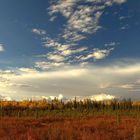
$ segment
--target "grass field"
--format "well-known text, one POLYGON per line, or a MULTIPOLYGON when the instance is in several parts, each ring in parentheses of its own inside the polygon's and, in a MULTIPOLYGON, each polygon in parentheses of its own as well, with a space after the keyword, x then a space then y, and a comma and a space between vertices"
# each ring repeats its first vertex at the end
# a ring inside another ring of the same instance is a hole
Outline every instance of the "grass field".
POLYGON ((139 102, 133 102, 130 100, 116 101, 112 101, 108 103, 100 102, 96 102, 88 100, 84 102, 74 100, 66 103, 56 100, 55 100, 50 103, 46 101, 24 101, 20 102, 12 101, 1 101, 0 104, 1 105, 0 112, 0 140, 140 140, 140 109, 139 102))
POLYGON ((126 117, 128 116, 121 117, 121 121, 118 123, 115 116, 107 116, 103 115, 105 116, 93 116, 82 118, 67 118, 53 117, 49 118, 45 117, 37 119, 27 118, 4 117, 0 119, 0 139, 3 140, 140 140, 140 123, 136 118, 132 117, 126 117))

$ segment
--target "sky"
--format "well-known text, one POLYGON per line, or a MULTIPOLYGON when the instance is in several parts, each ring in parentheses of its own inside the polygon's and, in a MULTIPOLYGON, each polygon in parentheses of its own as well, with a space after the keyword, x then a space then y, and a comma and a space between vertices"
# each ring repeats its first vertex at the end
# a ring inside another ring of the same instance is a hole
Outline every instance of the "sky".
POLYGON ((40 0, 0 0, 0 97, 5 97, 16 100, 34 97, 38 97, 59 96, 60 93, 65 97, 70 98, 75 96, 84 97, 90 97, 104 95, 118 98, 121 97, 136 99, 140 99, 140 38, 139 40, 140 32, 140 0, 40 0))

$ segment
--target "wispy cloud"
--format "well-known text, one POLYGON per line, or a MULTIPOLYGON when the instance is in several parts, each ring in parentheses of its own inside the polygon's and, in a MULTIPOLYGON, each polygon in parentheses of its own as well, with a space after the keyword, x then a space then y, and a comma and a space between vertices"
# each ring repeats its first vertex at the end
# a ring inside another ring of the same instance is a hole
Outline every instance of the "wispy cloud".
POLYGON ((101 11, 97 11, 98 10, 94 8, 96 7, 86 6, 78 6, 78 10, 75 11, 68 20, 66 27, 64 30, 64 34, 63 37, 67 40, 72 42, 81 40, 87 37, 82 34, 83 33, 90 34, 98 32, 96 31, 101 28, 98 24, 99 19, 102 14, 102 12, 101 11), (95 13, 93 17, 92 14, 95 10, 96 11, 95 13), (72 41, 71 39, 72 37, 72 41))
POLYGON ((65 39, 69 42, 76 42, 80 40, 85 39, 87 34, 93 34, 97 32, 101 27, 99 23, 100 18, 106 7, 111 6, 116 3, 117 4, 121 4, 126 2, 128 0, 105 0, 107 1, 101 0, 85 0, 84 2, 81 0, 58 0, 58 1, 53 3, 49 8, 49 13, 51 17, 51 19, 56 19, 57 15, 57 13, 61 13, 67 20, 62 36, 65 39), (54 16, 55 18, 52 17, 54 16))
POLYGON ((41 36, 41 40, 44 47, 49 50, 46 54, 38 55, 37 57, 41 59, 35 63, 35 66, 39 68, 40 66, 44 69, 50 68, 52 65, 52 68, 57 67, 64 65, 71 65, 79 63, 84 66, 84 65, 88 63, 89 59, 93 62, 95 61, 93 60, 98 60, 103 59, 110 55, 113 50, 114 50, 114 46, 118 44, 115 42, 106 43, 104 46, 109 48, 105 49, 99 49, 98 46, 93 49, 93 46, 92 48, 87 45, 88 46, 84 45, 83 46, 79 45, 81 40, 85 39, 90 35, 94 35, 98 30, 102 28, 100 24, 100 19, 107 7, 113 6, 115 4, 122 4, 126 2, 126 0, 84 0, 86 1, 78 0, 60 0, 56 1, 52 1, 48 10, 50 17, 51 21, 57 20, 58 17, 62 15, 66 20, 62 26, 63 28, 60 33, 55 36, 57 37, 51 37, 51 35, 45 33, 48 31, 46 31, 41 29, 37 29, 37 28, 32 29, 32 32, 41 36))

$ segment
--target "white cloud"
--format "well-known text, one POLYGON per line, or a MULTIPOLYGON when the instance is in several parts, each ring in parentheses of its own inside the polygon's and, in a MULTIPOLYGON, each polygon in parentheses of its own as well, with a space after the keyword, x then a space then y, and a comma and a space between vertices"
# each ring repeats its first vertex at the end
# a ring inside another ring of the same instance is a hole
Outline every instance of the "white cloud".
POLYGON ((18 71, 20 73, 36 73, 37 72, 36 69, 32 68, 19 68, 18 71))
POLYGON ((44 37, 42 38, 43 40, 44 47, 49 48, 49 47, 53 47, 56 48, 61 46, 61 43, 57 42, 56 40, 51 38, 47 36, 48 37, 44 37))
POLYGON ((46 58, 46 62, 44 59, 42 63, 41 61, 36 63, 35 66, 36 67, 43 69, 50 69, 58 67, 65 65, 66 66, 71 62, 72 64, 75 58, 72 56, 75 55, 79 55, 81 53, 85 53, 85 50, 86 52, 88 48, 87 47, 83 47, 75 46, 78 44, 74 44, 68 43, 69 44, 64 43, 64 44, 59 43, 56 39, 53 39, 47 36, 42 38, 43 40, 44 47, 49 48, 51 48, 51 51, 50 52, 46 54, 37 55, 34 57, 37 57, 41 59, 42 58, 46 58))
POLYGON ((61 52, 60 53, 65 56, 67 56, 78 53, 83 52, 88 49, 86 47, 82 47, 82 48, 75 49, 71 50, 73 49, 68 49, 64 50, 61 52))
POLYGON ((45 35, 46 33, 46 31, 41 29, 34 28, 33 30, 32 28, 32 32, 39 35, 45 35))
POLYGON ((4 50, 4 45, 2 44, 0 44, 0 52, 3 52, 4 50))
POLYGON ((72 50, 68 49, 63 51, 62 50, 61 55, 66 56, 71 55, 72 54, 72 50))
POLYGON ((18 73, 16 71, 13 73, 8 73, 5 71, 4 70, 1 74, 0 72, 0 86, 1 88, 14 87, 23 87, 25 88, 30 87, 34 87, 31 85, 29 85, 25 83, 20 82, 22 83, 11 82, 13 81, 9 78, 11 78, 14 77, 21 73, 20 69, 18 73))
POLYGON ((59 96, 33 96, 28 99, 33 100, 44 100, 42 99, 50 100, 54 100, 55 98, 59 100, 62 100, 64 98, 62 94, 57 95, 59 96))
POLYGON ((114 48, 106 49, 100 49, 94 48, 92 53, 91 53, 86 56, 81 56, 81 58, 79 59, 83 60, 87 60, 91 58, 93 58, 95 60, 103 59, 108 56, 111 52, 112 50, 113 52, 114 48))
POLYGON ((103 44, 107 47, 115 46, 119 43, 114 42, 110 42, 110 43, 103 44))
POLYGON ((58 54, 49 53, 47 58, 50 60, 57 62, 61 62, 65 60, 66 59, 62 56, 58 54))
POLYGON ((120 28, 121 30, 125 30, 129 28, 129 25, 127 24, 125 25, 120 28))
POLYGON ((124 20, 128 18, 130 18, 130 16, 120 16, 119 18, 120 20, 124 20))
POLYGON ((120 4, 124 3, 128 0, 113 0, 115 3, 120 4))
POLYGON ((62 51, 68 50, 70 47, 70 45, 63 44, 65 45, 61 45, 57 47, 57 50, 62 51))
POLYGON ((77 32, 73 30, 74 31, 68 30, 67 27, 64 31, 63 35, 61 36, 68 42, 76 42, 82 40, 86 38, 87 37, 83 35, 78 33, 77 32))
POLYGON ((60 12, 63 16, 68 17, 73 13, 73 6, 77 3, 75 2, 79 0, 66 0, 62 1, 64 0, 60 0, 56 2, 58 3, 57 4, 51 5, 49 9, 50 10, 49 14, 52 15, 56 13, 60 12))
POLYGON ((47 62, 48 60, 50 64, 52 60, 53 61, 56 62, 60 62, 64 61, 63 62, 70 58, 74 54, 76 55, 82 52, 84 53, 88 48, 86 47, 81 47, 75 48, 77 47, 76 45, 78 44, 66 43, 63 44, 59 42, 55 39, 52 39, 52 38, 45 36, 47 37, 43 37, 43 41, 44 47, 49 48, 53 49, 52 50, 51 52, 47 54, 38 55, 35 57, 40 57, 40 58, 42 57, 47 58, 47 62), (66 57, 67 55, 67 59, 66 57))
POLYGON ((36 62, 35 65, 36 68, 41 68, 39 69, 46 70, 53 69, 64 66, 64 63, 62 62, 48 62, 43 61, 39 62, 36 62))
POLYGON ((68 29, 71 30, 76 30, 80 32, 87 33, 93 33, 97 31, 99 27, 98 24, 98 20, 102 14, 102 12, 98 11, 99 12, 95 12, 94 17, 91 16, 91 12, 92 14, 95 10, 96 11, 95 7, 87 6, 79 6, 77 11, 75 11, 73 15, 72 15, 68 21, 68 29))
POLYGON ((132 89, 134 85, 132 84, 126 84, 122 85, 118 86, 118 87, 126 89, 132 89))
POLYGON ((99 49, 94 49, 93 56, 94 59, 102 59, 108 56, 113 49, 114 51, 114 48, 110 48, 112 49, 104 50, 106 49, 101 50, 99 49))
POLYGON ((12 98, 8 96, 0 95, 0 100, 9 101, 13 100, 12 99, 12 98))
POLYGON ((107 94, 102 93, 102 94, 95 95, 91 96, 91 100, 100 101, 106 100, 110 100, 115 99, 115 96, 114 96, 107 94))

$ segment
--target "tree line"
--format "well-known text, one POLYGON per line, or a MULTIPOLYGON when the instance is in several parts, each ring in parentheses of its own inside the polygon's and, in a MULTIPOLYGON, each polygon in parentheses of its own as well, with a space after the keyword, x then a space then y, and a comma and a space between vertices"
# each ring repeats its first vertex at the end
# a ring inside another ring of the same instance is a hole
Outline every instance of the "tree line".
POLYGON ((134 111, 132 110, 140 111, 140 107, 139 102, 135 103, 129 99, 118 100, 114 99, 115 100, 98 101, 94 101, 90 99, 86 99, 78 101, 75 96, 75 98, 74 100, 70 100, 65 102, 56 98, 53 100, 49 101, 45 99, 36 101, 34 100, 13 101, 4 101, 0 100, 0 116, 19 116, 17 117, 24 116, 44 116, 48 114, 48 112, 54 111, 61 112, 71 112, 69 111, 76 112, 82 112, 80 113, 87 112, 95 112, 120 111, 134 111))

